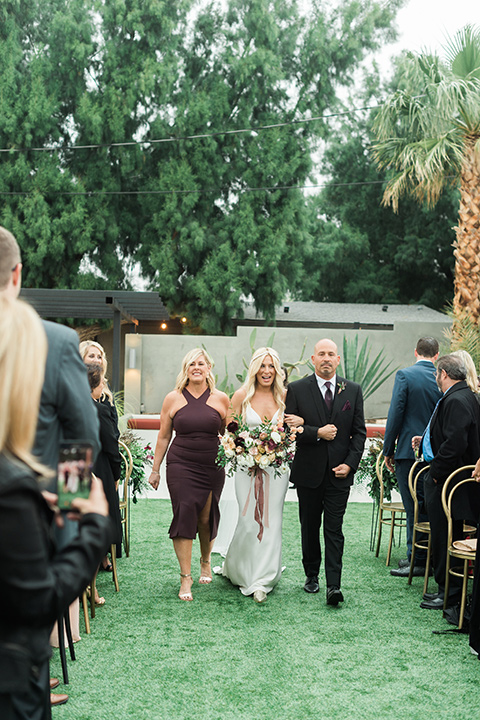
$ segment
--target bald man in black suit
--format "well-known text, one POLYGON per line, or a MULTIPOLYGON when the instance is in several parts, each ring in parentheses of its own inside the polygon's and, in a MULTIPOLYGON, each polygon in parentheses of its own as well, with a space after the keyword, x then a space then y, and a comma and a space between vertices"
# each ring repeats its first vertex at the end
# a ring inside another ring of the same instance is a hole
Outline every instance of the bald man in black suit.
POLYGON ((286 400, 286 421, 294 425, 303 424, 303 432, 297 436, 297 449, 291 471, 291 480, 297 488, 302 538, 302 558, 306 577, 305 592, 316 593, 319 589, 318 577, 321 561, 321 554, 319 534, 323 514, 325 550, 325 567, 327 590, 327 604, 336 605, 344 599, 341 590, 341 577, 344 540, 342 529, 343 519, 354 475, 362 456, 366 437, 362 392, 359 385, 335 374, 340 361, 336 344, 332 340, 322 339, 316 345, 311 359, 315 369, 313 374, 289 385, 286 400))

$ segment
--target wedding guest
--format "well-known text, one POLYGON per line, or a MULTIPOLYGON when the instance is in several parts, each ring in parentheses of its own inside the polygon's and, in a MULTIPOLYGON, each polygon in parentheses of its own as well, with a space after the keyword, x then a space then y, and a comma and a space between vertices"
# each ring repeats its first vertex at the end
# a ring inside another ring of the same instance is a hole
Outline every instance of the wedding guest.
POLYGON ((319 535, 323 516, 325 549, 326 598, 327 604, 336 606, 345 599, 341 590, 341 580, 344 537, 342 530, 343 519, 354 475, 362 456, 366 435, 362 392, 359 385, 335 374, 340 361, 336 344, 331 339, 323 339, 316 344, 311 358, 315 371, 312 375, 289 384, 286 399, 286 421, 290 424, 297 424, 296 415, 304 419, 304 430, 297 440, 297 449, 292 465, 291 480, 297 489, 301 528, 303 562, 306 578, 304 590, 309 593, 317 593, 319 589, 318 575, 321 561, 321 552, 319 535))
MULTIPOLYGON (((109 507, 109 513, 114 530, 114 543, 118 545, 122 540, 122 528, 118 494, 118 483, 121 471, 122 460, 119 451, 115 428, 110 411, 105 404, 100 403, 100 399, 104 391, 104 379, 103 370, 100 365, 90 364, 87 368, 88 378, 91 390, 91 396, 98 414, 100 431, 99 435, 101 447, 93 466, 93 471, 96 476, 101 479, 109 507)), ((98 605, 103 605, 106 601, 97 595, 94 602, 98 605)), ((104 568, 109 569, 106 565, 109 559, 105 556, 102 560, 104 568)))
POLYGON ((120 435, 118 427, 118 415, 113 394, 109 386, 107 378, 107 372, 108 364, 106 354, 102 345, 95 341, 81 341, 79 348, 81 357, 86 365, 93 364, 97 364, 102 367, 104 378, 103 391, 99 401, 107 407, 110 413, 115 430, 117 441, 120 435))
MULTIPOLYGON (((412 447, 420 450, 425 460, 430 464, 424 483, 425 500, 430 523, 432 554, 435 579, 438 585, 438 592, 426 596, 419 607, 426 609, 442 609, 444 604, 447 543, 447 522, 441 499, 444 482, 453 471, 464 465, 474 464, 480 456, 480 406, 466 382, 467 372, 459 356, 447 355, 440 358, 437 363, 436 380, 442 396, 431 417, 423 436, 413 436, 412 447)), ((455 605, 460 595, 461 579, 453 576, 450 579, 447 605, 455 605)), ((457 512, 453 525, 453 540, 460 539, 463 535, 463 521, 467 516, 457 512)))
MULTIPOLYGON (((73 506, 81 517, 78 538, 57 554, 52 543, 51 528, 54 513, 41 492, 39 483, 51 473, 31 453, 36 429, 48 344, 42 323, 33 309, 23 302, 0 296, 0 625, 0 717, 5 720, 48 720, 51 716, 49 675, 50 633, 55 621, 82 591, 94 573, 110 534, 107 503, 100 484, 94 483, 89 499, 76 499, 73 506)), ((49 494, 50 503, 56 498, 49 494)))
MULTIPOLYGON (((47 336, 48 351, 33 451, 41 463, 55 471, 57 466, 61 441, 75 440, 81 438, 88 441, 93 447, 93 457, 97 454, 99 446, 97 417, 91 402, 85 369, 78 350, 78 337, 75 331, 56 323, 42 320, 43 326, 47 336)), ((6 229, 0 226, 0 296, 14 299, 18 297, 21 287, 22 267, 20 249, 14 236, 6 229)), ((66 546, 78 532, 77 524, 65 518, 62 528, 54 527, 56 543, 59 550, 66 546)), ((52 473, 47 482, 47 490, 53 492, 57 489, 56 474, 52 473)), ((65 703, 69 696, 51 694, 52 705, 65 703)), ((72 629, 78 628, 78 603, 76 599, 72 629)), ((59 685, 58 680, 52 678, 52 689, 59 685)))
MULTIPOLYGON (((406 514, 406 530, 407 558, 400 560, 398 569, 390 570, 392 576, 409 577, 411 559, 414 516, 414 503, 408 486, 408 477, 415 458, 411 443, 412 437, 422 433, 441 395, 436 382, 435 367, 439 350, 438 341, 432 337, 423 337, 418 340, 414 353, 415 364, 396 373, 394 386, 388 414, 384 439, 383 451, 387 468, 396 474, 397 482, 406 514)), ((423 576, 425 572, 426 550, 415 549, 415 566, 412 571, 414 576, 423 576)), ((417 497, 423 507, 423 480, 417 484, 417 497)), ((424 522, 428 520, 425 512, 420 512, 419 521, 424 522)), ((418 533, 417 541, 426 540, 426 535, 418 533)))
POLYGON ((190 602, 193 598, 191 590, 192 583, 191 566, 192 545, 198 531, 201 554, 199 583, 208 584, 212 581, 211 564, 211 552, 217 532, 219 517, 218 505, 224 482, 224 472, 216 463, 220 434, 224 430, 229 401, 226 394, 215 389, 215 382, 212 372, 212 361, 204 349, 196 348, 185 355, 174 390, 166 396, 161 410, 160 427, 156 445, 152 471, 149 480, 154 489, 158 488, 160 466, 167 452, 174 429, 176 434, 167 455, 167 483, 172 501, 173 517, 169 532, 179 562, 181 580, 179 599, 190 602))
MULTIPOLYGON (((282 572, 282 534, 283 508, 288 485, 288 473, 274 478, 272 473, 267 466, 264 472, 256 470, 237 470, 235 474, 235 487, 238 506, 238 522, 223 565, 223 573, 246 596, 252 596, 257 603, 266 603, 267 596, 278 583, 282 572), (263 508, 260 500, 263 495, 264 499, 263 508), (255 487, 259 480, 261 487, 255 487)), ((275 427, 282 426, 285 394, 283 373, 277 351, 265 346, 255 352, 250 362, 245 383, 232 397, 230 416, 231 421, 240 416, 251 430, 265 422, 275 427)))

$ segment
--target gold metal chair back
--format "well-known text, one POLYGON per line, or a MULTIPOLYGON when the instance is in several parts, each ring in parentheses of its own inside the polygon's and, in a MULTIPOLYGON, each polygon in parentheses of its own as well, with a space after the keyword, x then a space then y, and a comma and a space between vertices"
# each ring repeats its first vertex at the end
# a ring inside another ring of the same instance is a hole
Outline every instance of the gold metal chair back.
POLYGON ((385 466, 385 460, 383 453, 379 453, 376 463, 376 472, 380 488, 379 510, 378 523, 378 535, 376 553, 377 558, 379 553, 383 523, 390 526, 390 532, 386 563, 387 567, 390 562, 395 527, 401 528, 406 527, 405 510, 402 502, 384 502, 384 495, 383 471, 385 466), (390 513, 389 517, 384 517, 384 513, 390 513))
POLYGON ((430 572, 431 560, 431 536, 430 523, 426 521, 419 522, 419 504, 417 494, 417 487, 420 477, 430 466, 420 459, 413 463, 409 473, 408 480, 409 489, 414 503, 414 516, 412 542, 412 551, 408 584, 412 584, 413 570, 415 563, 415 555, 417 549, 427 550, 427 554, 424 579, 423 594, 427 593, 428 587, 428 581, 430 572), (426 535, 427 539, 417 539, 418 532, 426 535))
POLYGON ((125 466, 125 477, 122 484, 119 487, 119 504, 121 517, 121 521, 123 528, 124 547, 127 557, 129 557, 130 543, 130 505, 129 488, 130 480, 133 468, 133 460, 129 447, 123 442, 119 440, 119 451, 123 462, 125 466))
MULTIPOLYGON (((453 544, 453 528, 452 505, 454 496, 460 488, 472 483, 479 484, 475 479, 471 477, 461 480, 451 488, 452 481, 460 474, 474 469, 475 465, 467 465, 459 468, 451 473, 445 482, 442 491, 442 504, 447 518, 448 534, 445 583, 445 593, 444 610, 447 606, 450 579, 450 575, 463 578, 458 629, 462 630, 466 603, 468 579, 473 579, 473 568, 471 576, 469 573, 470 564, 474 565, 476 555, 475 551, 468 551, 457 549, 453 544), (456 566, 452 568, 451 563, 452 557, 462 561, 461 570, 456 566)), ((469 532, 476 529, 471 527, 465 530, 469 532)))

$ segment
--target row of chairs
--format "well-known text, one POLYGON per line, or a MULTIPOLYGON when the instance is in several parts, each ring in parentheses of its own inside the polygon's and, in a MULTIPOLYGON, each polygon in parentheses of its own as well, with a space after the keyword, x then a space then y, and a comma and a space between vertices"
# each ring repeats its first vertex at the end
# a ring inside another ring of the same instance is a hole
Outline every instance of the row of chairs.
MULTIPOLYGON (((475 559, 475 551, 460 549, 454 545, 453 534, 452 501, 459 489, 469 483, 477 483, 471 476, 451 486, 458 475, 474 469, 474 465, 467 465, 457 469, 448 477, 443 486, 442 493, 442 503, 447 519, 448 535, 444 610, 446 606, 451 574, 462 578, 462 588, 458 628, 462 629, 467 598, 468 578, 474 579, 471 569, 475 559), (452 566, 452 559, 461 560, 461 566, 452 566)), ((427 593, 431 564, 431 539, 430 522, 419 522, 419 504, 417 496, 417 486, 422 475, 430 466, 420 461, 416 461, 412 466, 409 475, 409 487, 414 503, 414 518, 412 544, 412 551, 408 584, 412 583, 413 572, 416 551, 420 549, 427 551, 424 580, 423 594, 427 593), (419 538, 419 534, 426 535, 427 539, 419 538)), ((380 487, 378 540, 376 550, 376 558, 379 554, 382 528, 384 524, 390 526, 390 532, 386 563, 387 567, 390 562, 395 527, 402 528, 406 527, 406 513, 402 502, 385 502, 384 495, 383 472, 386 460, 380 452, 376 464, 376 471, 380 487)), ((476 533, 476 528, 470 525, 464 524, 464 534, 470 536, 476 533)))

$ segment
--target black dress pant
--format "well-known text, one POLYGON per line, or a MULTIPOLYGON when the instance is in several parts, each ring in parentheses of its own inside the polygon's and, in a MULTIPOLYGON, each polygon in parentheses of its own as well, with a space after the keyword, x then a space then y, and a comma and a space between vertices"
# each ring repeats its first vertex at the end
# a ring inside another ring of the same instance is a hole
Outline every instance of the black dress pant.
POLYGON ((343 519, 351 487, 339 486, 331 471, 327 471, 322 483, 316 488, 305 487, 297 485, 302 544, 302 560, 306 577, 318 575, 321 563, 320 530, 323 514, 323 529, 325 553, 325 570, 327 586, 341 586, 342 559, 344 546, 344 536, 342 531, 343 519))
POLYGON ((34 668, 27 687, 21 692, 10 694, 0 694, 0 720, 51 720, 51 711, 49 677, 49 661, 47 659, 38 666, 34 668))
MULTIPOLYGON (((435 483, 427 469, 424 484, 425 501, 431 532, 431 544, 435 578, 440 593, 444 593, 446 574, 446 562, 448 538, 448 531, 447 518, 442 505, 441 498, 443 483, 435 483)), ((456 596, 461 592, 462 578, 450 575, 449 584, 449 597, 456 596)), ((453 524, 453 541, 463 537, 463 520, 455 520, 453 524)))

